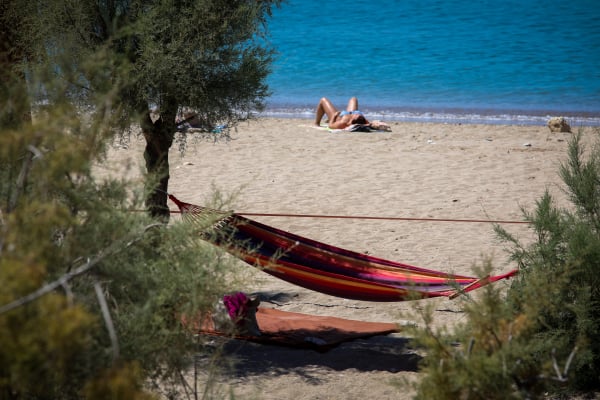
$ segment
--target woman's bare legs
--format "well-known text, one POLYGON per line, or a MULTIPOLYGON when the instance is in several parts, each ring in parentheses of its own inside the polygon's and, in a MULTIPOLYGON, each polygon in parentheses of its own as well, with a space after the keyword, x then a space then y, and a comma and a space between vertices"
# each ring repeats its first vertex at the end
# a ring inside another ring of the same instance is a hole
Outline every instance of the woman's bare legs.
POLYGON ((359 109, 358 106, 358 101, 356 97, 353 97, 349 99, 346 111, 355 111, 359 109))
POLYGON ((320 126, 321 120, 325 114, 329 117, 329 121, 333 121, 334 117, 337 112, 336 108, 333 105, 326 97, 321 98, 316 110, 315 125, 320 126))

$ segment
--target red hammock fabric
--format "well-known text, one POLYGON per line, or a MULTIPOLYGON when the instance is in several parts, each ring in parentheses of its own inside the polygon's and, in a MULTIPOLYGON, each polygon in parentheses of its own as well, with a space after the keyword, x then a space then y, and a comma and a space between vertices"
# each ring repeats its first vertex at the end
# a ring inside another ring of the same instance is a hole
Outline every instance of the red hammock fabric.
POLYGON ((183 202, 172 195, 168 197, 178 206, 184 218, 205 224, 206 228, 204 238, 263 271, 288 282, 323 293, 348 299, 384 302, 411 300, 443 296, 451 297, 477 289, 489 283, 515 276, 517 269, 501 275, 481 278, 450 274, 374 257, 322 243, 269 226, 233 213, 226 213, 183 202), (212 223, 207 225, 206 221, 212 218, 212 223))

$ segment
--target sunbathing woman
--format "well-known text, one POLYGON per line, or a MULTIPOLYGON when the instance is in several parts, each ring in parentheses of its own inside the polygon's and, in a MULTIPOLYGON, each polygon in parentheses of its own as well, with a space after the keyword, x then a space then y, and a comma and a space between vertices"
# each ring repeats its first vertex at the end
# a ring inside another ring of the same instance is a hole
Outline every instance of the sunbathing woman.
POLYGON ((326 114, 328 118, 328 127, 331 129, 345 129, 352 125, 361 125, 378 130, 391 130, 388 125, 379 121, 370 122, 364 117, 363 113, 358 110, 358 101, 356 97, 352 97, 349 101, 345 111, 338 111, 328 98, 324 97, 321 98, 316 110, 315 124, 319 126, 324 115, 326 114))

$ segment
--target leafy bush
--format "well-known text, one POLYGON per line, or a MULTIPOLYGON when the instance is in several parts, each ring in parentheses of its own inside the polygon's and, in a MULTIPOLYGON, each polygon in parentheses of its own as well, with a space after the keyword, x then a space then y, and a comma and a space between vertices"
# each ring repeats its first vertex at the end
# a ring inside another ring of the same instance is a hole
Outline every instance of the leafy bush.
MULTIPOLYGON (((498 225, 495 229, 499 237, 511 245, 511 258, 518 264, 520 273, 506 293, 497 285, 489 285, 481 291, 481 298, 464 300, 467 321, 450 334, 432 329, 431 312, 423 312, 425 327, 415 331, 415 342, 424 347, 427 354, 422 366, 423 378, 417 386, 417 399, 500 399, 541 398, 550 393, 561 396, 597 391, 600 387, 600 149, 597 144, 588 153, 582 144, 581 131, 569 142, 568 159, 559 170, 574 208, 569 210, 558 208, 548 191, 537 201, 535 211, 523 213, 538 238, 530 245, 526 246, 498 225)), ((482 270, 482 277, 492 269, 489 262, 482 270)))
POLYGON ((84 392, 87 398, 148 398, 148 384, 153 391, 168 390, 165 381, 182 385, 182 372, 188 369, 197 346, 193 333, 180 324, 179 314, 203 312, 232 285, 232 269, 213 247, 200 241, 192 225, 176 223, 167 226, 131 209, 142 209, 143 189, 122 180, 96 180, 91 166, 103 159, 105 145, 112 135, 109 129, 101 129, 103 115, 87 114, 81 116, 57 103, 36 114, 34 121, 13 129, 0 126, 0 227, 0 379, 0 399, 81 398, 84 392))

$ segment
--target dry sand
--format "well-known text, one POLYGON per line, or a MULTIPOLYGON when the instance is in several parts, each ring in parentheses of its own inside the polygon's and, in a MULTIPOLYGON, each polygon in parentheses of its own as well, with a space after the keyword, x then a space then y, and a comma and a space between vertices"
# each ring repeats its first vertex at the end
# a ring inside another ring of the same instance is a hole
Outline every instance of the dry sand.
MULTIPOLYGON (((522 220, 521 207, 531 210, 545 190, 549 190, 562 206, 567 204, 557 169, 566 156, 568 133, 550 133, 546 126, 471 125, 420 123, 392 123, 392 133, 332 133, 310 127, 310 120, 278 119, 262 119, 240 125, 227 142, 198 141, 191 144, 182 158, 174 145, 171 156, 170 192, 186 202, 206 205, 215 187, 225 194, 237 193, 232 208, 238 212, 462 219, 522 220)), ((393 383, 405 378, 415 380, 419 356, 410 348, 404 335, 395 334, 343 344, 327 353, 275 347, 232 341, 225 348, 225 352, 235 355, 240 362, 226 374, 221 382, 232 385, 236 398, 287 399, 411 399, 411 390, 393 383)), ((253 217, 261 222, 333 245, 427 268, 470 275, 474 264, 480 265, 486 257, 492 257, 497 274, 512 269, 503 245, 497 241, 490 223, 396 221, 275 217, 253 217)), ((257 281, 250 286, 237 289, 273 297, 262 305, 284 310, 370 321, 392 322, 409 319, 414 308, 429 302, 435 306, 436 325, 450 327, 464 318, 457 300, 438 299, 399 303, 376 303, 345 300, 302 289, 257 272, 257 281)), ((128 149, 112 149, 106 168, 121 173, 128 163, 141 166, 143 139, 133 139, 128 149)), ((525 240, 532 238, 527 225, 504 225, 507 230, 525 240)), ((130 177, 140 176, 138 167, 133 167, 130 177)), ((592 136, 589 128, 585 139, 592 136)))

